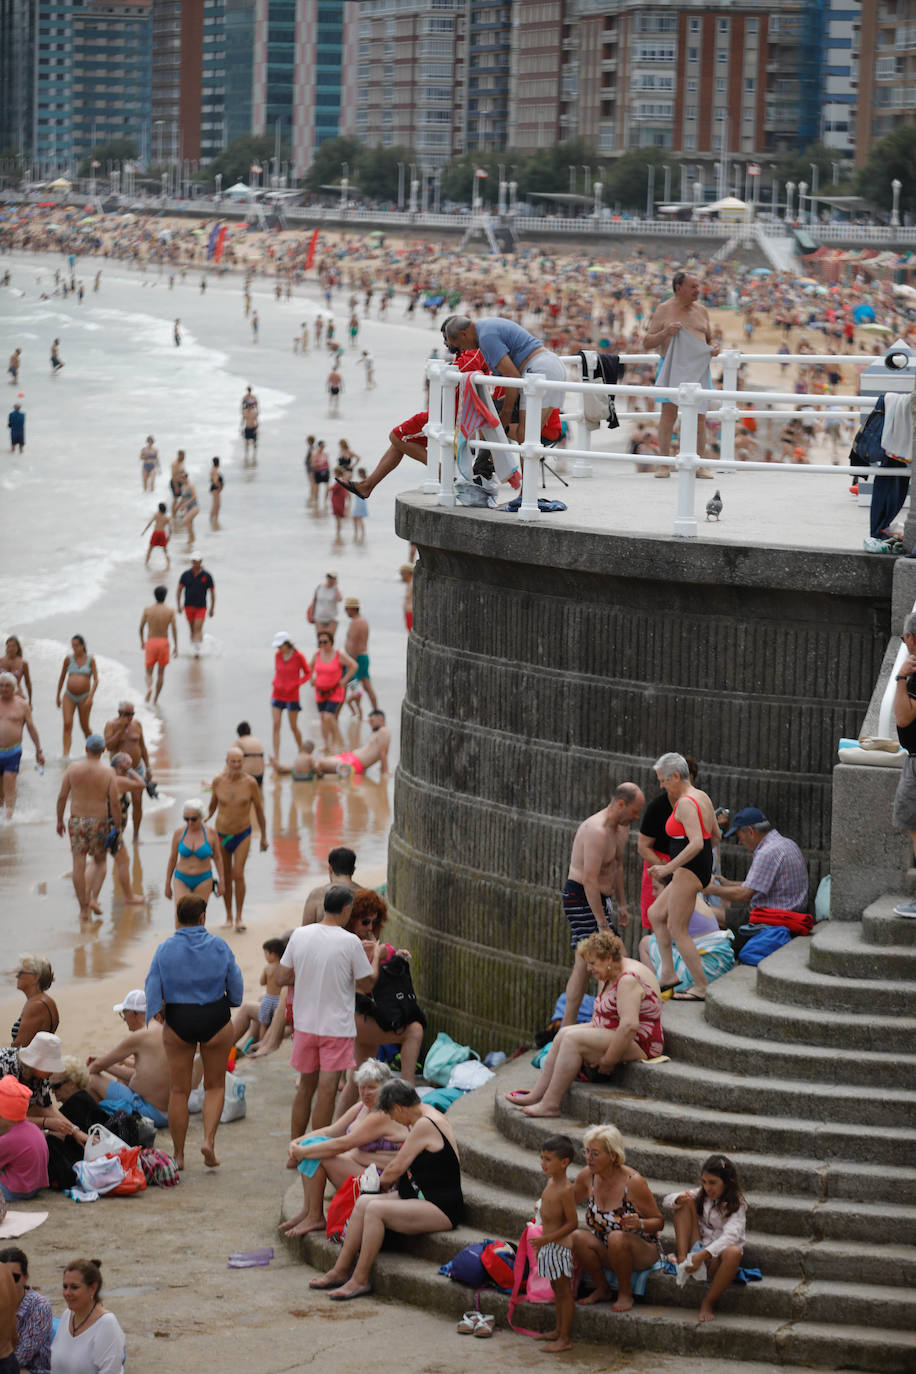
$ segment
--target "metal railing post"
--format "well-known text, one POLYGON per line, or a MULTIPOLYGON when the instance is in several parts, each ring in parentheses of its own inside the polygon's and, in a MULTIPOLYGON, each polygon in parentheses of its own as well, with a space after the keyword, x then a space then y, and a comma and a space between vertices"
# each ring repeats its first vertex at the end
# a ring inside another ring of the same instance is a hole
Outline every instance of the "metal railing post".
POLYGON ((520 520, 531 521, 538 519, 540 514, 537 497, 538 449, 540 442, 541 410, 545 394, 542 379, 536 374, 525 381, 523 389, 526 401, 524 432, 524 442, 520 451, 522 462, 522 500, 518 515, 520 520))
POLYGON ((441 412, 442 417, 439 427, 440 459, 440 478, 441 486, 438 502, 440 506, 454 507, 457 503, 455 492, 455 434, 458 379, 447 375, 449 370, 448 364, 440 364, 443 375, 442 385, 441 412))
MULTIPOLYGON (((576 447, 581 450, 591 450, 591 431, 585 422, 585 393, 578 393, 578 412, 575 423, 576 437, 576 447)), ((578 456, 574 463, 571 475, 575 478, 591 478, 593 474, 593 464, 587 460, 578 456)), ((579 380, 584 381, 590 380, 585 375, 584 365, 580 358, 579 365, 579 380)))
POLYGON ((677 401, 679 415, 680 437, 679 453, 676 468, 678 478, 677 511, 674 527, 675 536, 696 537, 698 530, 695 508, 696 486, 696 471, 699 461, 697 446, 699 393, 702 389, 698 383, 687 383, 679 385, 677 401))
MULTIPOLYGON (((720 458, 731 462, 735 456, 735 446, 736 424, 739 412, 733 400, 722 404, 720 448, 720 458)), ((737 391, 738 383, 741 355, 738 350, 724 350, 719 356, 723 368, 722 383, 722 391, 737 391)))
POLYGON ((440 439, 443 385, 442 376, 445 367, 441 361, 432 361, 427 364, 426 372, 430 382, 428 401, 428 420, 424 428, 428 438, 426 474, 422 487, 423 494, 436 495, 440 492, 441 443, 440 439))

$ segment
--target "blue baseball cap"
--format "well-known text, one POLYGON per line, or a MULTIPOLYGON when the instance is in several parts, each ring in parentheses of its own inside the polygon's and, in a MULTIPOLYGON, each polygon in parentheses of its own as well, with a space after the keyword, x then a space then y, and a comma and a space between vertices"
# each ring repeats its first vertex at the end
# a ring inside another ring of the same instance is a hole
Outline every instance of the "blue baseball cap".
POLYGON ((731 826, 725 833, 725 838, 731 838, 740 828, 766 823, 767 819, 762 811, 755 807, 748 807, 739 811, 732 817, 731 826))
POLYGON ((86 739, 85 747, 88 752, 95 754, 101 754, 105 749, 105 744, 104 737, 98 733, 94 733, 89 735, 86 739))

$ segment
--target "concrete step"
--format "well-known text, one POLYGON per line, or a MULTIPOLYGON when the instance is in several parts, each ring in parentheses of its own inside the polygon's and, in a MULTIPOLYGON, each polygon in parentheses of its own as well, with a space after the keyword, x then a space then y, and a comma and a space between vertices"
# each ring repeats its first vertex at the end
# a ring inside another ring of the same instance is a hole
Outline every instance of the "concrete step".
MULTIPOLYGON (((756 992, 757 969, 739 966, 709 985, 704 1011, 708 1024, 727 1032, 781 1042, 879 1053, 891 1046, 916 1044, 916 1022, 913 1018, 878 1015, 857 1018, 841 1012, 832 1014, 821 1009, 809 1011, 801 1007, 768 1001, 756 992)), ((663 1025, 667 1028, 688 1005, 668 1002, 663 1017, 663 1025)))
POLYGON ((613 1086, 656 1100, 687 1103, 694 1106, 770 1115, 777 1117, 805 1115, 812 1120, 906 1127, 916 1120, 916 1093, 887 1089, 814 1084, 786 1078, 746 1076, 673 1060, 663 1064, 636 1063, 619 1067, 613 1077, 613 1086))
MULTIPOLYGON (((742 1302, 754 1287, 760 1290, 770 1285, 765 1282, 727 1294, 716 1322, 700 1325, 695 1321, 700 1289, 698 1284, 674 1292, 682 1302, 694 1296, 691 1307, 640 1302, 625 1319, 612 1312, 606 1303, 576 1310, 575 1339, 625 1350, 650 1350, 711 1359, 764 1361, 778 1366, 819 1365, 831 1368, 852 1368, 884 1374, 913 1374, 916 1340, 910 1333, 888 1324, 882 1330, 837 1321, 807 1321, 796 1318, 751 1316, 742 1302)), ((456 1321, 473 1303, 472 1290, 439 1277, 432 1263, 411 1253, 384 1251, 374 1266, 374 1297, 360 1301, 359 1317, 371 1317, 373 1302, 393 1298, 453 1316, 456 1321)), ((290 1251, 319 1272, 329 1268, 340 1251, 321 1236, 287 1240, 290 1251)), ((517 1324, 544 1331, 553 1321, 553 1306, 523 1303, 516 1314, 517 1324)), ((496 1314, 499 1328, 507 1324, 508 1297, 486 1289, 480 1295, 481 1310, 496 1314)), ((300 1193, 294 1184, 288 1191, 289 1207, 298 1207, 300 1193)), ((454 1249, 458 1233, 449 1233, 454 1249)))
MULTIPOLYGON (((901 1203, 898 1185, 904 1185, 912 1196, 916 1172, 908 1168, 876 1168, 872 1171, 860 1164, 832 1162, 819 1165, 810 1159, 765 1155, 748 1151, 729 1151, 748 1195, 754 1199, 757 1226, 768 1233, 802 1236, 814 1239, 853 1239, 872 1242, 879 1236, 886 1244, 916 1244, 916 1205, 901 1203)), ((506 1104, 496 1103, 497 1128, 509 1144, 508 1150, 489 1139, 481 1143, 479 1156, 463 1132, 460 1137, 464 1170, 478 1176, 486 1155, 491 1163, 484 1177, 534 1198, 541 1192, 533 1175, 526 1185, 518 1160, 512 1165, 513 1144, 526 1150, 522 1169, 536 1168, 536 1159, 544 1139, 557 1130, 578 1141, 587 1122, 573 1117, 534 1120, 506 1104)), ((643 1174, 653 1187, 666 1188, 665 1180, 675 1180, 678 1186, 687 1186, 698 1174, 710 1150, 682 1147, 671 1141, 626 1136, 626 1162, 643 1174)))
MULTIPOLYGON (((768 1206, 778 1212, 779 1199, 750 1194, 748 1200, 750 1225, 745 1260, 748 1265, 760 1268, 766 1278, 777 1277, 791 1278, 798 1282, 806 1280, 846 1281, 852 1272, 865 1284, 916 1290, 916 1251, 904 1245, 878 1245, 847 1240, 816 1240, 764 1232, 761 1228, 761 1211, 768 1206)), ((463 1177, 467 1226, 481 1235, 489 1234, 516 1241, 532 1214, 531 1201, 525 1196, 468 1176, 466 1170, 463 1177)), ((659 1201, 678 1185, 648 1179, 652 1193, 659 1201)), ((662 1239, 666 1251, 674 1248, 672 1220, 666 1217, 666 1229, 662 1239)))
POLYGON ((862 926, 863 940, 867 943, 882 946, 897 946, 912 947, 916 946, 916 918, 895 917, 893 908, 900 903, 913 900, 913 896, 904 891, 883 896, 870 905, 863 914, 862 926))
POLYGON ((863 941, 862 923, 828 921, 818 924, 810 944, 808 961, 811 968, 817 972, 844 978, 855 978, 871 980, 916 980, 916 947, 901 945, 886 945, 870 944, 863 941))
POLYGON ((798 938, 773 953, 758 966, 756 988, 758 995, 774 1002, 821 1010, 832 1018, 847 1016, 872 1016, 877 1009, 884 1016, 909 1018, 916 1032, 916 983, 886 980, 878 984, 855 977, 847 978, 819 972, 808 965, 812 941, 806 938, 798 938))
POLYGON ((569 1108, 577 1117, 590 1110, 591 1122, 612 1122, 628 1138, 635 1136, 679 1143, 695 1148, 730 1153, 749 1150, 828 1161, 835 1159, 860 1161, 868 1166, 890 1164, 907 1166, 913 1157, 914 1136, 912 1130, 860 1124, 850 1125, 801 1117, 771 1117, 760 1113, 730 1111, 650 1100, 609 1087, 603 1095, 582 1093, 579 1085, 572 1085, 569 1108))
MULTIPOLYGON (((819 1084, 859 1085, 892 1091, 911 1089, 916 1080, 916 1053, 874 1052, 864 1054, 853 1049, 833 1048, 767 1040, 719 1029, 706 1020, 704 1007, 698 1004, 682 1004, 670 1012, 663 1013, 666 1052, 678 1063, 690 1063, 739 1074, 795 1079, 819 1084)), ((735 969, 727 977, 739 978, 745 970, 735 969)))

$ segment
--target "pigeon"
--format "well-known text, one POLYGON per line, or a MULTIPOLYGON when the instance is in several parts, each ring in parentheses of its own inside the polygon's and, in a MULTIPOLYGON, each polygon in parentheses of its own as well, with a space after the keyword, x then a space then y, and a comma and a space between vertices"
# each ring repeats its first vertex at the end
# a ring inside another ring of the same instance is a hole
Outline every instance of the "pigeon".
POLYGON ((706 514, 707 522, 712 515, 718 522, 723 506, 723 502, 719 491, 716 489, 715 495, 706 503, 706 514))

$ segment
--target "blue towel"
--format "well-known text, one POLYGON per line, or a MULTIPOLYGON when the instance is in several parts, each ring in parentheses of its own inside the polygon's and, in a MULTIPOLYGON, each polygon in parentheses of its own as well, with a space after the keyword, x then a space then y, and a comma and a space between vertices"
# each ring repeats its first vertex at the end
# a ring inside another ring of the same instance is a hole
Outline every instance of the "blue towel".
MULTIPOLYGON (((631 1289, 635 1297, 644 1298, 649 1275, 658 1270, 666 1269, 666 1261, 658 1260, 654 1265, 647 1269, 633 1272, 631 1278, 631 1289)), ((616 1291, 618 1287, 618 1280, 613 1270, 605 1268, 604 1273, 609 1286, 616 1291)))
MULTIPOLYGON (((309 1158, 301 1161, 297 1164, 298 1171, 307 1177, 313 1177, 322 1162, 320 1158, 309 1158)), ((313 1134, 300 1138, 298 1143, 303 1145, 328 1141, 331 1137, 320 1134, 313 1134)))

